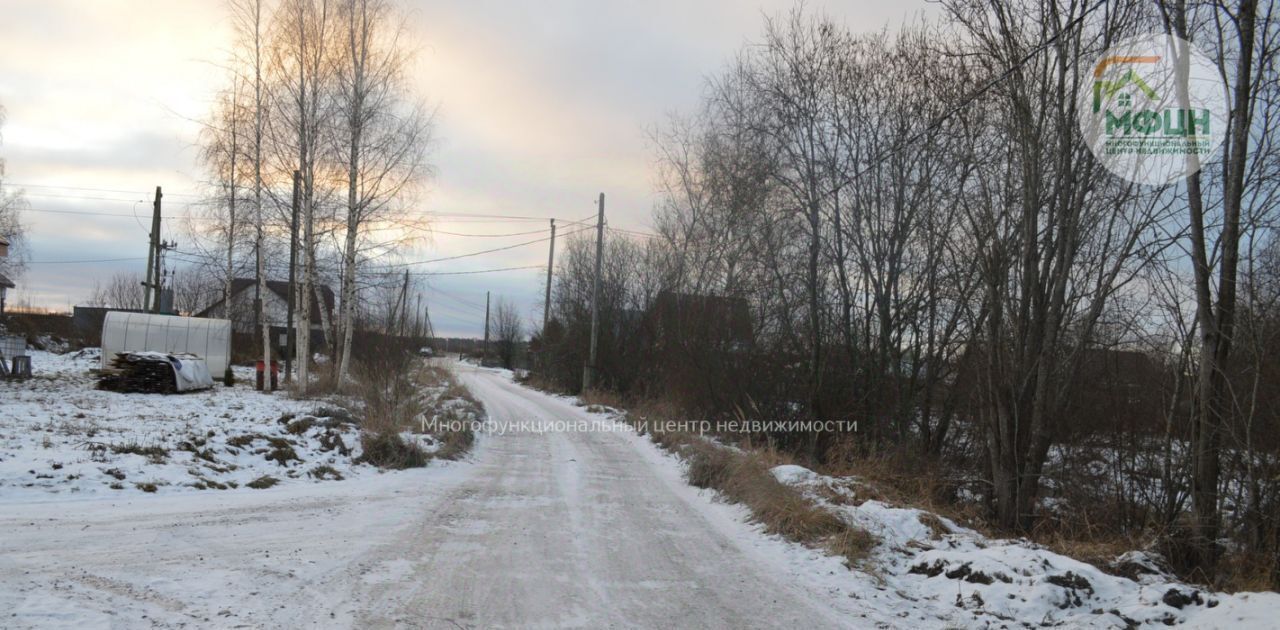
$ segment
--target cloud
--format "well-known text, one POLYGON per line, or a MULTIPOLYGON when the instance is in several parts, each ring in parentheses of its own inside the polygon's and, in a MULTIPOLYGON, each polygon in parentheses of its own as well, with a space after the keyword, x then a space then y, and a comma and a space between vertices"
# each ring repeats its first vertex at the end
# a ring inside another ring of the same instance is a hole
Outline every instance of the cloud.
MULTIPOLYGON (((412 40, 422 42, 413 79, 423 95, 439 105, 438 145, 432 156, 439 174, 420 206, 424 212, 532 215, 576 220, 593 214, 597 193, 604 191, 611 225, 645 230, 655 200, 645 128, 661 122, 667 112, 690 110, 699 100, 706 77, 717 72, 748 41, 758 39, 763 16, 785 13, 791 1, 657 0, 642 3, 590 0, 504 1, 402 0, 412 40)), ((223 3, 209 0, 171 0, 162 3, 119 0, 8 0, 0 27, 0 101, 9 111, 0 152, 8 161, 7 180, 24 184, 137 191, 145 199, 156 184, 166 187, 166 207, 180 211, 203 178, 193 148, 203 118, 226 76, 219 66, 228 56, 232 33, 223 3)), ((145 256, 145 233, 131 217, 100 218, 32 212, 27 218, 34 261, 145 256)), ((484 289, 503 295, 540 320, 541 273, 532 271, 492 275, 438 277, 431 283, 440 292, 437 328, 440 332, 481 334, 484 289)), ((85 299, 94 281, 133 265, 34 266, 24 281, 33 300, 56 306, 85 299)), ((876 30, 927 9, 924 0, 902 2, 810 0, 807 7, 862 30, 876 30)), ((108 194, 114 201, 41 197, 36 187, 29 188, 31 208, 133 214, 132 194, 108 194)), ((428 267, 453 270, 544 264, 546 245, 531 246, 428 267)), ((522 241, 522 237, 487 239, 439 235, 410 253, 421 261, 522 241)), ((542 228, 544 223, 440 224, 441 231, 503 233, 542 228)))

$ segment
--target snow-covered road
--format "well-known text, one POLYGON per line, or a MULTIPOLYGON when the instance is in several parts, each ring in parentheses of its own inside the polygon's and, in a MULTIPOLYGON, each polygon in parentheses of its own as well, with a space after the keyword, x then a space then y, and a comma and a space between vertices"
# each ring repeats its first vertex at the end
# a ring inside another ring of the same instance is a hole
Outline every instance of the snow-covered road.
MULTIPOLYGON (((677 465, 642 438, 620 430, 485 434, 470 461, 338 482, 251 491, 73 499, 4 504, 0 526, 0 627, 214 626, 219 627, 862 627, 908 614, 830 587, 844 568, 836 561, 760 535, 743 521, 741 509, 717 503, 681 482, 677 465)), ((460 378, 486 407, 492 422, 601 421, 568 401, 519 387, 499 372, 456 366, 460 378)))

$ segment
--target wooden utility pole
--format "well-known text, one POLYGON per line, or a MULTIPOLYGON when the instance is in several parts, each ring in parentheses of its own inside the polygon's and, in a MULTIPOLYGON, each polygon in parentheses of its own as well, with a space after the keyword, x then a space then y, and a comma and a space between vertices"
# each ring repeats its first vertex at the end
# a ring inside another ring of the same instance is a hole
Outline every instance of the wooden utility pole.
POLYGON ((543 332, 545 336, 549 319, 553 272, 555 241, 556 233, 555 218, 549 220, 551 233, 545 292, 543 332))
POLYGON ((288 279, 287 316, 286 320, 285 384, 292 382, 292 366, 296 344, 296 336, 301 332, 294 330, 295 291, 297 256, 297 241, 298 219, 301 191, 301 175, 299 170, 294 170, 293 175, 293 190, 290 241, 290 257, 288 279))
POLYGON ((153 216, 149 242, 146 280, 144 284, 144 298, 142 307, 144 311, 151 309, 152 303, 153 287, 159 284, 155 273, 161 225, 161 202, 162 196, 161 187, 157 185, 153 205, 153 216))
POLYGON ((599 318, 599 299, 603 241, 604 193, 600 193, 598 203, 597 239, 593 286, 592 293, 592 311, 590 349, 588 364, 584 367, 583 386, 583 391, 589 390, 593 385, 597 361, 599 318))
POLYGON ((428 345, 434 352, 435 348, 435 344, 434 331, 431 323, 429 311, 429 305, 423 307, 424 326, 425 326, 424 330, 428 345))
POLYGON ((414 320, 413 333, 415 338, 421 338, 423 329, 423 323, 422 314, 423 310, 421 305, 422 297, 421 293, 416 293, 415 322, 414 320))
MULTIPOLYGON (((164 285, 164 264, 165 252, 177 248, 177 241, 161 241, 157 243, 155 251, 155 276, 154 289, 152 293, 153 302, 150 308, 152 313, 160 314, 164 305, 163 287, 164 285)), ((172 312, 172 300, 170 300, 169 310, 172 312)), ((229 308, 224 305, 224 309, 229 308)))
POLYGON ((403 337, 405 334, 407 319, 407 289, 409 281, 409 272, 406 268, 400 297, 400 306, 398 330, 398 336, 403 337))
POLYGON ((486 310, 484 330, 484 342, 482 351, 481 364, 483 366, 484 362, 488 355, 489 341, 489 319, 490 297, 490 293, 486 290, 486 310))

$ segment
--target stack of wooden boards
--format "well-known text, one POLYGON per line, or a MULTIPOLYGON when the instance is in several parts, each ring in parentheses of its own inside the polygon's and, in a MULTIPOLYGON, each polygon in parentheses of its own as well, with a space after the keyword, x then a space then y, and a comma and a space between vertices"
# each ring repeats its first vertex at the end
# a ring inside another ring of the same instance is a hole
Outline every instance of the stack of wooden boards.
POLYGON ((119 352, 111 359, 110 369, 101 372, 97 385, 98 389, 126 393, 154 393, 169 394, 196 388, 191 386, 179 387, 178 374, 183 362, 203 362, 197 357, 189 354, 171 355, 154 352, 119 352))

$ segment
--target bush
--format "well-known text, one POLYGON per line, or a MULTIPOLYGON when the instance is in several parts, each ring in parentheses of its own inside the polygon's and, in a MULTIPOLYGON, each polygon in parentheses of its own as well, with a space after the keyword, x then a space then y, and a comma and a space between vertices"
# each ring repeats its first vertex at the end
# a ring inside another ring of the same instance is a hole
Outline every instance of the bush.
POLYGON ((652 439, 663 447, 682 453, 688 465, 687 479, 691 485, 719 491, 727 500, 744 505, 751 511, 752 518, 764 526, 766 532, 779 535, 793 541, 812 546, 823 546, 829 551, 846 558, 846 564, 851 567, 866 556, 879 543, 874 535, 855 525, 846 522, 833 513, 817 505, 796 490, 778 481, 766 465, 764 454, 736 452, 688 434, 667 432, 651 434, 652 439))
POLYGON ((812 544, 835 534, 843 534, 852 528, 831 512, 816 506, 794 489, 779 482, 756 456, 745 454, 739 454, 722 447, 696 441, 690 443, 686 449, 689 462, 688 477, 690 483, 698 487, 715 489, 721 492, 730 500, 748 506, 755 519, 763 525, 767 531, 801 543, 812 544))
POLYGON ((383 468, 400 470, 425 466, 432 458, 415 443, 406 442, 396 431, 383 431, 364 431, 361 435, 362 454, 357 461, 383 468))
POLYGON ((255 489, 267 489, 277 484, 279 480, 271 476, 262 476, 247 483, 246 486, 255 489))
POLYGON ((121 444, 116 444, 109 446, 113 453, 120 454, 133 454, 146 457, 151 463, 160 464, 165 462, 169 454, 168 450, 164 447, 159 445, 151 445, 145 446, 135 442, 121 444))

